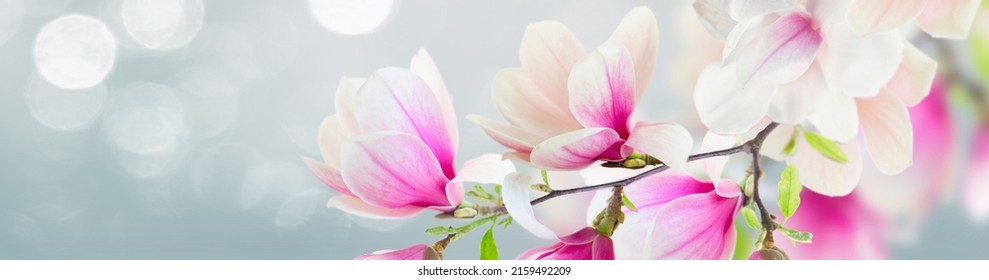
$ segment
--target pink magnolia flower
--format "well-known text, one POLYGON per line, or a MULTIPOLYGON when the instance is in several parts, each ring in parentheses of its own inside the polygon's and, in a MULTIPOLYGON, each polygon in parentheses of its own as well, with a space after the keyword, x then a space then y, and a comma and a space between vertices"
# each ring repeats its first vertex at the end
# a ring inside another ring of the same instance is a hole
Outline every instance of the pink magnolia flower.
MULTIPOLYGON (((724 259, 730 257, 735 240, 735 231, 732 221, 740 205, 738 186, 729 181, 723 181, 716 190, 713 184, 696 180, 689 176, 677 174, 666 174, 654 175, 627 186, 625 192, 638 208, 638 212, 626 211, 625 222, 616 229, 612 238, 604 242, 605 237, 587 233, 589 223, 604 206, 605 197, 610 195, 610 191, 601 192, 596 198, 587 197, 579 198, 561 197, 544 203, 562 203, 553 208, 534 209, 528 204, 531 199, 529 185, 538 183, 529 175, 514 173, 506 177, 503 195, 506 207, 516 223, 541 238, 560 240, 555 245, 531 250, 519 258, 531 258, 547 252, 557 252, 557 256, 588 255, 599 242, 606 246, 601 248, 614 248, 614 256, 620 259, 724 259), (555 218, 538 212, 552 212, 571 217, 565 225, 561 225, 555 218), (572 202, 561 202, 570 198, 572 202)), ((587 176, 597 176, 597 172, 583 172, 587 176)), ((610 178, 597 178, 593 180, 610 180, 610 178)), ((548 206, 540 204, 537 208, 548 206)))
POLYGON ((989 217, 989 126, 983 124, 978 127, 974 133, 973 142, 973 147, 970 154, 969 166, 962 189, 962 201, 970 217, 977 222, 985 222, 989 217))
POLYGON ((592 228, 587 227, 567 236, 560 237, 560 242, 550 246, 533 248, 521 254, 517 259, 526 260, 615 260, 614 244, 611 238, 600 234, 592 228))
POLYGON ((324 183, 341 194, 330 199, 326 205, 357 215, 375 218, 401 218, 413 216, 428 208, 446 212, 453 209, 463 200, 463 182, 496 183, 515 167, 494 154, 484 155, 466 162, 459 173, 453 168, 457 142, 457 128, 451 101, 437 69, 428 53, 421 49, 418 55, 413 58, 411 69, 383 68, 367 79, 343 78, 337 91, 336 100, 337 114, 325 118, 320 128, 319 144, 324 164, 308 158, 303 159, 312 172, 324 183))
POLYGON ((571 170, 583 168, 598 160, 618 161, 626 158, 634 151, 648 154, 675 168, 684 167, 693 142, 687 130, 677 124, 657 122, 632 122, 630 118, 640 97, 644 92, 654 67, 658 42, 658 28, 653 14, 648 8, 640 7, 630 11, 616 29, 608 41, 588 54, 573 34, 559 22, 546 21, 530 24, 527 28, 520 47, 521 68, 504 69, 495 76, 492 89, 494 101, 508 124, 473 115, 467 117, 496 141, 514 151, 508 155, 541 168, 553 170, 571 170))
POLYGON ((967 37, 981 1, 977 0, 856 0, 851 3, 849 10, 848 20, 853 29, 863 36, 870 35, 898 28, 916 19, 918 27, 935 38, 963 39, 967 37))
POLYGON ((378 251, 368 254, 361 255, 353 259, 355 260, 435 260, 439 259, 439 256, 433 248, 425 244, 417 244, 406 248, 398 250, 384 250, 378 251))
POLYGON ((777 247, 786 252, 791 259, 883 259, 887 257, 889 252, 884 239, 884 221, 876 211, 866 205, 855 192, 847 196, 833 198, 806 191, 801 193, 801 202, 800 207, 796 214, 785 222, 785 226, 813 233, 812 243, 802 243, 791 246, 781 231, 774 232, 777 247))

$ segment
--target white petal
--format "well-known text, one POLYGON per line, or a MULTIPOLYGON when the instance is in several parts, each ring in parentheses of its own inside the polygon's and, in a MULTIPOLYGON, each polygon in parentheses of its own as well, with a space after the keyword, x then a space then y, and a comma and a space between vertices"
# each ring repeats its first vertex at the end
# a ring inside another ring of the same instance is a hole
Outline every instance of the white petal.
POLYGON ((795 0, 737 0, 732 2, 731 7, 731 16, 733 19, 740 20, 752 17, 762 16, 763 15, 799 7, 799 2, 795 0))
POLYGON ((797 124, 802 122, 809 115, 817 111, 824 98, 822 97, 828 94, 832 94, 818 65, 814 64, 805 72, 803 76, 792 82, 781 86, 777 88, 775 97, 767 115, 774 121, 786 124, 797 124))
POLYGON ((562 133, 582 128, 571 112, 567 102, 561 103, 540 92, 524 70, 520 68, 510 68, 499 71, 492 80, 492 97, 496 107, 504 118, 511 124, 519 127, 531 133, 547 138, 562 133))
POLYGON ((633 148, 641 153, 645 153, 658 159, 668 166, 675 170, 685 170, 689 154, 693 146, 693 141, 690 134, 683 126, 673 123, 657 123, 639 122, 626 142, 626 145, 633 148))
POLYGON ((637 7, 629 11, 615 30, 608 41, 616 41, 623 45, 629 52, 635 67, 636 95, 636 100, 639 100, 651 80, 656 60, 659 42, 659 34, 656 19, 652 11, 647 7, 637 7))
POLYGON ((859 120, 856 104, 854 98, 835 93, 830 93, 823 96, 824 100, 816 112, 808 116, 808 119, 821 134, 826 137, 839 142, 849 142, 858 134, 859 120))
MULTIPOLYGON (((769 134, 763 143, 760 152, 763 155, 778 161, 783 161, 786 157, 783 152, 785 148, 789 143, 791 139, 796 139, 793 141, 803 141, 800 137, 799 133, 795 135, 796 127, 792 125, 781 124, 769 134)), ((799 149, 801 147, 796 145, 795 149, 799 149)))
POLYGON ((882 92, 877 96, 870 99, 861 99, 857 100, 861 125, 869 153, 873 161, 880 172, 890 175, 900 173, 912 164, 913 152, 913 131, 910 118, 905 105, 896 97, 886 92, 882 92))
POLYGON ((819 27, 826 27, 838 24, 843 24, 847 22, 847 16, 853 0, 807 0, 806 7, 807 11, 812 14, 816 22, 819 27))
POLYGON ((735 67, 731 65, 721 69, 717 62, 705 68, 699 77, 694 93, 694 99, 701 121, 713 132, 724 135, 735 135, 744 133, 750 129, 766 115, 773 96, 773 91, 771 87, 755 87, 743 88, 737 78, 735 67))
POLYGON ((907 106, 911 107, 921 102, 930 92, 937 69, 938 63, 915 47, 911 44, 907 43, 904 48, 903 55, 903 60, 896 73, 886 86, 884 90, 900 98, 907 106))
POLYGON ((565 104, 568 97, 567 84, 569 73, 574 64, 587 54, 580 42, 565 25, 559 22, 553 21, 544 21, 529 24, 523 36, 519 52, 522 67, 530 76, 531 80, 540 91, 551 99, 565 104))
POLYGON ((928 0, 855 0, 849 10, 848 20, 852 28, 858 33, 863 36, 870 35, 895 29, 914 19, 920 14, 928 0))
POLYGON ((732 52, 733 60, 737 60, 738 64, 737 70, 740 81, 747 84, 772 85, 787 83, 799 77, 809 68, 818 52, 823 40, 820 33, 816 30, 809 16, 799 11, 794 11, 779 18, 771 24, 763 28, 754 28, 746 32, 751 34, 743 35, 741 40, 732 52))
POLYGON ((509 124, 500 123, 478 115, 468 115, 467 119, 477 125, 490 137, 497 142, 509 148, 523 152, 530 152, 535 145, 544 140, 542 137, 534 135, 525 130, 509 124))
MULTIPOLYGON (((702 152, 708 152, 730 148, 735 145, 735 137, 723 136, 708 131, 702 140, 701 149, 702 152)), ((728 156, 719 156, 702 160, 704 170, 710 181, 717 187, 720 183, 723 170, 729 158, 728 156)))
POLYGON ((485 154, 465 162, 453 181, 480 183, 485 184, 500 184, 507 174, 515 172, 515 167, 509 160, 503 160, 501 155, 495 154, 485 154))
POLYGON ((975 17, 979 9, 980 0, 929 0, 927 5, 918 19, 918 26, 923 30, 936 38, 963 39, 967 37, 975 17))
POLYGON ((557 238, 556 234, 536 219, 531 203, 530 192, 530 185, 540 183, 531 176, 520 173, 511 173, 505 177, 502 192, 502 196, 504 204, 513 221, 521 226, 539 238, 552 239, 557 238))
POLYGON ((819 59, 827 81, 834 88, 845 95, 855 97, 866 97, 875 96, 884 85, 892 78, 899 66, 902 59, 903 40, 898 33, 889 32, 863 38, 845 25, 837 25, 823 29, 823 35, 826 39, 819 55, 819 59))
POLYGON ((838 163, 822 155, 805 141, 799 141, 794 155, 790 162, 798 167, 800 180, 807 188, 822 195, 833 196, 843 196, 851 193, 858 184, 862 174, 862 164, 861 151, 857 141, 853 141, 846 144, 838 144, 848 159, 847 163, 838 163))
POLYGON ((713 36, 724 42, 728 35, 736 25, 737 21, 731 18, 729 10, 730 0, 694 0, 693 7, 705 29, 713 36))

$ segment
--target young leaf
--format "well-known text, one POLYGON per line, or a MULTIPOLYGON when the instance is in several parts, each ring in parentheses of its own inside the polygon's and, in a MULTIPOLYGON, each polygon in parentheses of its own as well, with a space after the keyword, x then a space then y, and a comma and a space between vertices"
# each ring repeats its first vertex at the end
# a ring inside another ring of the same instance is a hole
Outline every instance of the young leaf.
POLYGON ((804 232, 793 229, 782 227, 779 228, 786 236, 789 239, 794 243, 794 246, 797 242, 804 243, 812 243, 813 235, 809 232, 804 232))
POLYGON ((498 249, 493 235, 494 223, 492 225, 482 238, 480 244, 480 260, 499 260, 498 249))
POLYGON ((540 172, 543 183, 547 186, 550 186, 548 179, 548 174, 546 170, 541 170, 540 172))
POLYGON ((513 220, 511 216, 508 216, 498 222, 498 225, 502 225, 505 230, 513 224, 513 220))
POLYGON ((763 229, 762 228, 761 224, 758 219, 757 216, 756 212, 751 208, 753 207, 743 207, 742 210, 743 216, 747 225, 754 229, 759 230, 763 229))
POLYGON ((638 211, 636 206, 631 202, 625 194, 623 194, 622 197, 622 203, 630 210, 634 212, 636 212, 638 211))
POLYGON ((800 193, 802 190, 802 186, 799 180, 798 171, 795 165, 787 165, 782 172, 778 185, 779 193, 777 200, 779 208, 784 217, 784 221, 792 216, 798 208, 800 204, 800 193))
POLYGON ((426 230, 426 234, 427 233, 431 235, 444 235, 449 234, 455 232, 452 228, 444 226, 438 226, 436 227, 430 228, 426 230))
POLYGON ((787 144, 784 148, 783 153, 786 156, 791 156, 794 152, 796 147, 797 141, 798 135, 799 137, 798 131, 800 130, 794 130, 794 132, 787 144))
POLYGON ((503 185, 497 184, 494 185, 494 190, 496 195, 501 196, 502 186, 503 185))
POLYGON ((809 131, 805 131, 804 135, 807 142, 810 146, 826 157, 838 163, 847 163, 848 161, 847 157, 835 141, 827 138, 819 134, 809 131))

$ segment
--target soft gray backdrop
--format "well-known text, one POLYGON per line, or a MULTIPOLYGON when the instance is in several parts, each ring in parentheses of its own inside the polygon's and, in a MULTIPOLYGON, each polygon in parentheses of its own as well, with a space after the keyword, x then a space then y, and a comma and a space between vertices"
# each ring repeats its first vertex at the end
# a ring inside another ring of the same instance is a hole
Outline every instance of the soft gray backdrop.
MULTIPOLYGON (((301 164, 300 156, 319 157, 315 141, 320 118, 333 113, 333 93, 341 76, 367 76, 380 66, 405 66, 421 46, 432 54, 455 101, 462 136, 457 163, 482 153, 503 150, 462 117, 470 113, 499 118, 490 98, 490 80, 498 69, 518 66, 518 46, 527 23, 555 19, 566 24, 589 49, 603 42, 630 7, 649 5, 656 14, 661 34, 660 52, 653 81, 643 102, 651 107, 646 118, 691 120, 694 110, 670 84, 675 71, 669 65, 681 52, 676 33, 685 1, 399 1, 378 32, 352 36, 337 34, 321 26, 314 18, 306 1, 236 1, 206 0, 203 28, 188 46, 170 51, 144 50, 129 39, 112 7, 120 1, 25 0, 21 23, 11 38, 0 46, 0 259, 348 259, 363 253, 436 241, 422 229, 451 222, 433 220, 429 214, 402 223, 357 219, 322 206, 333 192, 319 183, 301 164), (37 75, 31 49, 41 26, 59 16, 73 13, 87 14, 104 21, 120 43, 114 68, 104 82, 106 99, 93 100, 83 96, 51 106, 29 109, 32 100, 51 101, 42 93, 67 94, 54 89, 37 75), (112 126, 119 105, 135 103, 154 108, 164 108, 179 115, 163 124, 181 136, 165 150, 149 155, 135 155, 122 151, 113 137, 143 137, 141 129, 119 131, 112 126), (103 105, 88 128, 64 132, 37 121, 49 114, 58 114, 88 101, 103 105), (165 100, 147 97, 147 92, 168 92, 165 100)), ((957 207, 939 207, 916 245, 894 247, 894 258, 989 258, 988 229, 970 225, 957 207)), ((546 244, 516 227, 496 233, 503 257, 512 257, 533 246, 546 244)), ((448 258, 476 258, 479 232, 450 245, 448 258)), ((698 140, 704 131, 694 128, 692 132, 698 140)))

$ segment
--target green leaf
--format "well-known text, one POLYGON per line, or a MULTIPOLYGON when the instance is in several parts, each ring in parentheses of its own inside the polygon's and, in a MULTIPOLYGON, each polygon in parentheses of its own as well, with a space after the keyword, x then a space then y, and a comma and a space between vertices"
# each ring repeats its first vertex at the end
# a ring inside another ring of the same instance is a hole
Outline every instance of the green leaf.
POLYGON ((627 196, 624 193, 622 196, 622 203, 630 210, 634 212, 637 212, 637 208, 633 203, 633 202, 629 200, 627 196))
POLYGON ((480 244, 480 260, 499 260, 498 250, 493 234, 494 225, 492 225, 482 238, 480 244))
POLYGON ((757 216, 756 212, 751 208, 753 207, 743 207, 742 210, 743 216, 747 225, 754 229, 759 230, 763 229, 762 228, 761 224, 758 219, 757 216))
POLYGON ((783 227, 780 227, 779 230, 781 230, 789 240, 790 239, 794 244, 794 246, 797 242, 802 243, 812 243, 813 234, 809 232, 805 232, 783 227))
POLYGON ((799 174, 796 166, 791 164, 786 166, 782 172, 778 185, 779 193, 777 200, 780 210, 784 217, 784 221, 793 216, 800 204, 800 193, 802 190, 802 186, 799 180, 799 174))
POLYGON ((427 233, 431 235, 445 235, 457 232, 453 229, 454 228, 443 226, 439 226, 431 228, 430 228, 426 230, 426 234, 427 233))
POLYGON ((498 222, 498 224, 503 226, 504 229, 506 229, 512 225, 513 223, 513 218, 510 216, 508 216, 498 222))
POLYGON ((499 195, 500 196, 502 192, 502 185, 498 184, 495 184, 494 187, 495 194, 499 195))
MULTIPOLYGON (((989 34, 989 30, 980 27, 977 23, 973 28, 968 41, 976 72, 981 76, 982 80, 989 79, 989 34)), ((989 2, 984 2, 984 4, 989 3, 989 2)))
POLYGON ((838 163, 847 163, 848 161, 847 157, 835 141, 827 138, 819 134, 809 131, 805 131, 804 135, 808 144, 824 156, 838 163))
POLYGON ((546 170, 541 170, 540 172, 543 183, 547 186, 550 186, 550 184, 548 180, 548 174, 546 170))
POLYGON ((794 152, 796 147, 797 141, 798 135, 799 137, 798 131, 800 131, 795 129, 793 134, 787 144, 784 148, 783 153, 786 156, 791 156, 794 152))

